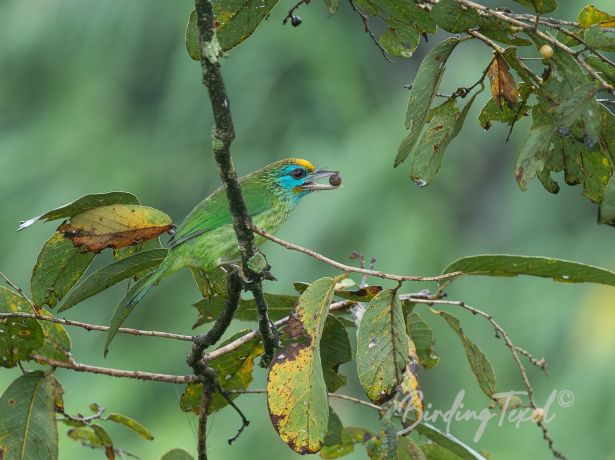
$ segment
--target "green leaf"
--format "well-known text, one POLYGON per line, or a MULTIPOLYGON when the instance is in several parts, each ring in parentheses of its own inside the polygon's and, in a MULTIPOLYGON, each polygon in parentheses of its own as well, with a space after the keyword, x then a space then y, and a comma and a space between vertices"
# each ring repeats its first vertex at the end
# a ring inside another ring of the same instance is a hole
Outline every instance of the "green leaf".
POLYGON ((152 239, 169 230, 173 226, 170 217, 160 210, 145 206, 116 204, 87 210, 71 217, 69 221, 64 223, 58 227, 58 231, 72 241, 74 245, 79 247, 82 252, 89 252, 100 253, 103 249, 111 247, 115 249, 141 244, 145 241, 152 239))
POLYGON ((115 260, 119 260, 123 259, 140 252, 152 249, 156 249, 163 248, 159 237, 155 238, 151 239, 137 245, 129 246, 114 250, 113 253, 115 260))
POLYGON ((532 90, 532 86, 522 81, 519 86, 520 101, 515 107, 511 109, 508 104, 502 104, 491 97, 482 109, 478 117, 479 122, 483 129, 488 130, 491 126, 492 122, 495 121, 510 125, 521 119, 529 114, 529 108, 527 101, 532 90))
POLYGON ((22 222, 17 231, 22 230, 32 225, 38 220, 43 220, 47 221, 71 217, 86 210, 108 205, 119 204, 139 204, 137 197, 130 193, 124 192, 109 192, 106 193, 86 195, 72 202, 58 208, 48 211, 41 215, 22 222))
POLYGON ((325 3, 329 12, 331 15, 335 13, 337 10, 339 6, 340 2, 340 0, 325 0, 325 3))
POLYGON ((585 59, 586 63, 592 67, 608 82, 612 85, 615 85, 615 67, 613 67, 607 63, 603 62, 601 59, 596 56, 587 56, 585 59))
POLYGON ((554 108, 553 112, 558 128, 569 128, 583 116, 588 109, 590 109, 590 104, 595 101, 595 97, 600 88, 596 83, 590 82, 582 85, 576 88, 571 96, 554 108))
POLYGON ((464 32, 476 26, 479 22, 479 15, 476 10, 465 7, 458 3, 452 0, 441 0, 432 7, 432 16, 436 25, 449 32, 454 33, 464 32))
POLYGON ((148 269, 148 273, 143 276, 132 286, 127 291, 114 310, 111 321, 109 330, 108 330, 104 347, 104 356, 106 357, 108 353, 110 345, 117 333, 119 329, 138 304, 133 304, 129 305, 130 301, 139 290, 148 282, 149 278, 147 275, 153 273, 156 268, 148 269))
POLYGON ((194 8, 190 13, 188 22, 186 26, 185 35, 185 42, 188 53, 193 60, 200 61, 199 37, 199 33, 197 25, 197 18, 196 11, 194 8))
POLYGON ((455 47, 460 42, 458 38, 452 37, 440 43, 427 54, 420 65, 417 75, 410 91, 405 124, 409 131, 399 148, 394 164, 395 167, 402 163, 410 153, 418 140, 428 115, 430 106, 435 96, 445 68, 446 61, 455 47))
POLYGON ((399 28, 389 28, 380 36, 378 40, 383 49, 389 54, 396 57, 407 58, 412 56, 420 41, 420 35, 417 30, 409 27, 401 27, 399 28))
POLYGON ((341 438, 341 443, 337 445, 325 445, 320 451, 320 457, 324 459, 336 459, 344 456, 352 452, 353 452, 355 444, 363 444, 373 438, 374 438, 374 434, 364 428, 354 427, 343 427, 341 438))
POLYGON ((584 34, 584 40, 588 47, 600 50, 609 51, 615 51, 615 33, 611 32, 610 29, 604 29, 599 25, 593 25, 586 30, 584 34))
POLYGON ((501 43, 518 46, 527 46, 531 44, 529 40, 517 36, 515 32, 510 29, 510 25, 493 17, 485 16, 479 16, 479 32, 485 36, 501 43))
POLYGON ((578 16, 578 23, 581 28, 587 28, 597 24, 603 27, 615 27, 615 16, 609 14, 600 10, 591 4, 584 7, 581 11, 578 16))
POLYGON ((414 343, 419 362, 425 369, 430 369, 437 365, 440 358, 434 351, 435 341, 433 331, 427 322, 416 312, 413 312, 406 316, 406 329, 409 337, 414 343))
POLYGON ((615 286, 615 272, 605 269, 581 263, 552 258, 509 255, 476 255, 462 258, 450 264, 442 273, 447 273, 455 271, 462 271, 464 275, 503 276, 509 276, 526 275, 550 278, 556 281, 570 283, 589 282, 615 286))
POLYGON ((205 299, 211 300, 216 296, 222 296, 226 295, 227 289, 226 290, 227 280, 225 272, 220 268, 210 271, 206 271, 198 269, 190 268, 190 270, 200 292, 205 299))
POLYGON ((349 339, 343 323, 337 318, 331 314, 328 314, 322 334, 320 350, 320 354, 325 382, 328 392, 334 392, 341 387, 346 384, 347 377, 338 373, 339 365, 352 361, 352 353, 349 339))
MULTIPOLYGON (((347 290, 347 287, 336 286, 334 293, 335 296, 348 300, 360 302, 368 302, 383 289, 382 286, 372 285, 374 286, 367 286, 354 290, 347 290)), ((297 292, 302 293, 309 285, 308 283, 296 282, 292 285, 297 292)))
MULTIPOLYGON (((226 300, 226 296, 218 295, 210 299, 202 299, 193 305, 197 310, 199 314, 197 320, 193 326, 195 328, 201 325, 214 321, 225 308, 226 300)), ((287 316, 290 312, 297 300, 296 296, 273 294, 265 294, 265 299, 267 300, 269 317, 272 321, 276 321, 287 316)), ((240 299, 238 307, 233 318, 243 321, 247 321, 254 322, 258 320, 257 309, 254 299, 240 299)))
POLYGON ((32 298, 35 304, 40 306, 47 305, 53 308, 73 286, 77 283, 89 266, 96 254, 84 254, 60 233, 56 232, 45 244, 39 254, 32 273, 31 284, 32 298))
POLYGON ((79 441, 82 445, 93 448, 100 448, 104 447, 100 439, 93 429, 89 427, 81 427, 73 428, 69 429, 67 433, 68 437, 76 441, 79 441))
POLYGON ((171 450, 164 454, 161 460, 193 460, 193 457, 189 453, 182 449, 177 448, 171 450))
POLYGON ((423 187, 431 183, 440 170, 443 156, 448 145, 459 133, 477 94, 477 92, 466 104, 460 113, 456 105, 456 98, 451 98, 431 111, 429 124, 423 132, 419 141, 415 147, 411 170, 411 178, 418 186, 423 187))
POLYGON ((131 277, 146 269, 158 266, 167 255, 167 249, 155 249, 141 252, 103 267, 94 272, 74 288, 68 295, 58 312, 64 311, 92 296, 123 280, 131 277))
MULTIPOLYGON (((33 351, 35 354, 40 355, 46 358, 66 363, 71 363, 71 358, 70 351, 72 346, 70 338, 64 327, 60 324, 47 321, 40 321, 44 337, 42 346, 33 351)), ((44 316, 53 316, 48 312, 41 309, 40 314, 44 316)))
POLYGON ((437 314, 441 316, 459 337, 462 341, 466 355, 472 371, 476 377, 482 391, 491 399, 496 390, 495 376, 491 365, 483 351, 465 335, 458 319, 453 315, 445 311, 432 310, 437 314))
MULTIPOLYGON (((0 317, 0 367, 12 368, 20 361, 29 359, 32 352, 44 345, 44 337, 43 328, 36 319, 30 318, 0 317)), ((0 313, 6 313, 19 312, 32 313, 32 309, 28 303, 18 294, 4 287, 0 287, 0 313)))
POLYGON ((515 178, 521 190, 526 190, 528 181, 537 175, 536 174, 544 169, 545 159, 548 155, 555 130, 554 126, 550 125, 542 125, 544 126, 532 127, 517 154, 515 161, 515 178))
POLYGON ((148 430, 141 424, 135 420, 127 416, 117 413, 111 413, 106 416, 105 420, 110 420, 123 425, 127 427, 142 437, 147 440, 153 440, 154 438, 150 431, 148 430))
POLYGON ((282 440, 297 452, 302 454, 318 452, 322 447, 327 432, 329 411, 327 390, 323 374, 320 353, 320 341, 324 327, 336 280, 332 278, 321 278, 310 285, 300 297, 290 316, 285 330, 290 340, 276 352, 269 371, 267 381, 267 400, 272 423, 282 440))
POLYGON ((398 438, 397 459, 400 460, 427 460, 427 458, 416 443, 410 438, 406 436, 403 436, 398 438))
POLYGON ((552 12, 557 8, 557 4, 556 0, 515 0, 515 2, 535 11, 535 12, 540 14, 552 12))
POLYGON ((10 384, 0 399, 0 457, 6 460, 17 459, 29 459, 54 460, 58 458, 58 442, 57 427, 55 417, 55 391, 52 375, 46 375, 40 370, 23 374, 10 384))
MULTIPOLYGON (((428 438, 438 445, 451 452, 463 460, 487 460, 487 459, 470 447, 466 445, 449 433, 442 432, 428 423, 422 422, 417 425, 416 430, 422 435, 428 438)), ((437 456, 433 460, 439 459, 437 456)), ((431 460, 431 456, 427 458, 431 460)))
POLYGON ((366 309, 360 322, 357 337, 357 355, 356 359, 358 376, 362 386, 370 400, 379 404, 388 400, 394 395, 396 388, 403 380, 407 362, 409 345, 402 309, 396 291, 391 289, 384 289, 370 303, 366 309))
POLYGON ((343 426, 341 421, 339 417, 331 407, 329 407, 329 418, 327 432, 323 445, 326 446, 331 446, 338 445, 342 443, 342 436, 343 426))
MULTIPOLYGON (((208 365, 215 370, 218 384, 225 390, 244 390, 248 388, 253 379, 254 359, 263 353, 263 344, 257 339, 252 339, 230 352, 210 361, 208 365)), ((186 412, 191 411, 199 414, 202 394, 202 384, 188 384, 185 391, 182 395, 180 402, 181 409, 186 412)), ((209 413, 215 412, 229 405, 224 397, 216 392, 212 398, 209 413)), ((250 330, 242 330, 221 343, 218 349, 246 334, 250 330)), ((233 400, 241 395, 236 393, 228 393, 228 398, 233 400)))

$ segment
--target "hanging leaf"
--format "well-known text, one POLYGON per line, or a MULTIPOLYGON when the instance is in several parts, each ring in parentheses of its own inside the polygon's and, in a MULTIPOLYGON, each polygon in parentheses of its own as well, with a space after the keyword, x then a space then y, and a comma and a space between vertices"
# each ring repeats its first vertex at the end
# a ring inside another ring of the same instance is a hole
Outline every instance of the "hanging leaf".
MULTIPOLYGON (((204 324, 214 321, 224 309, 226 304, 226 295, 219 295, 209 299, 202 299, 193 305, 197 310, 199 314, 197 320, 193 326, 195 328, 204 324)), ((268 306, 268 313, 269 317, 272 321, 276 321, 289 315, 290 312, 297 300, 296 296, 273 294, 265 294, 265 298, 268 306)), ((247 321, 254 322, 258 320, 257 308, 254 299, 240 299, 238 307, 233 318, 243 321, 247 321)))
POLYGON ((33 270, 31 281, 32 298, 35 304, 40 306, 47 305, 53 308, 73 286, 77 283, 89 266, 96 254, 82 254, 79 249, 75 248, 70 240, 64 238, 62 234, 56 232, 45 244, 39 254, 33 270))
POLYGON ((557 8, 557 4, 556 0, 515 0, 515 2, 535 11, 535 12, 540 14, 552 12, 557 8))
POLYGON ((302 454, 318 452, 322 446, 327 432, 329 408, 327 397, 327 390, 323 374, 320 353, 320 341, 332 296, 336 280, 332 278, 321 278, 310 285, 300 297, 290 316, 286 329, 289 340, 275 355, 268 374, 267 385, 267 398, 270 416, 274 427, 284 442, 297 452, 302 454))
MULTIPOLYGON (((44 336, 42 327, 36 319, 30 318, 0 317, 0 367, 5 367, 9 368, 13 367, 20 361, 29 359, 32 351, 41 347, 44 342, 44 336)), ((18 294, 4 287, 0 287, 0 313, 7 313, 18 312, 33 313, 30 305, 18 294)))
POLYGON ((320 352, 321 359, 325 383, 328 392, 334 392, 345 384, 347 380, 346 376, 339 374, 339 365, 352 361, 352 353, 349 338, 343 323, 337 318, 331 314, 328 314, 322 334, 320 352))
POLYGON ((426 369, 430 369, 437 365, 440 358, 434 351, 435 341, 433 331, 427 322, 416 312, 413 312, 406 316, 406 329, 409 336, 415 345, 419 363, 426 369))
POLYGON ((88 426, 70 428, 67 432, 68 437, 74 440, 79 442, 83 445, 87 447, 94 448, 102 448, 104 447, 100 439, 93 429, 88 426))
POLYGON ((355 444, 363 444, 371 439, 375 437, 375 435, 366 429, 357 427, 343 427, 341 438, 341 443, 336 445, 325 445, 320 451, 320 457, 324 459, 336 459, 344 456, 354 451, 355 444))
POLYGON ((379 37, 378 41, 385 51, 392 56, 404 58, 408 58, 412 56, 420 41, 420 35, 418 31, 410 27, 401 27, 399 28, 389 28, 379 37))
POLYGON ((491 399, 496 390, 495 376, 491 365, 483 351, 465 335, 458 319, 453 315, 445 311, 432 310, 437 314, 442 317, 458 336, 462 341, 467 358, 473 373, 476 377, 482 391, 491 399))
POLYGON ((75 246, 80 248, 81 252, 91 252, 98 253, 106 248, 111 247, 116 249, 136 245, 157 237, 171 228, 172 220, 163 212, 154 208, 136 205, 123 205, 117 204, 88 210, 71 217, 69 222, 59 226, 58 231, 67 238, 71 239, 75 246))
POLYGON ((329 407, 329 420, 328 424, 327 433, 324 441, 323 446, 331 446, 338 445, 342 443, 342 436, 343 426, 341 421, 339 417, 331 407, 329 407))
POLYGON ((429 109, 438 89, 440 81, 444 72, 446 61, 455 47, 459 43, 460 39, 452 37, 442 42, 432 49, 425 57, 420 66, 410 92, 405 124, 409 132, 398 149, 398 153, 393 166, 401 164, 409 155, 418 140, 429 113, 429 109))
POLYGON ((454 33, 459 33, 464 32, 476 26, 479 22, 479 15, 477 11, 466 7, 452 0, 441 0, 432 7, 432 16, 436 25, 449 32, 454 33))
POLYGON ((460 114, 457 107, 455 98, 448 99, 445 103, 433 109, 430 113, 428 126, 423 132, 413 151, 414 155, 411 167, 411 178, 420 188, 429 185, 440 170, 443 156, 448 145, 459 133, 464 123, 470 108, 479 93, 476 93, 466 104, 460 114))
POLYGON ((496 276, 509 276, 526 275, 551 278, 555 281, 570 283, 589 282, 615 286, 615 272, 585 264, 558 259, 542 257, 535 257, 508 255, 476 255, 462 258, 450 264, 442 273, 449 273, 455 271, 462 271, 464 276, 471 275, 496 276))
POLYGON ((598 25, 605 28, 611 28, 615 27, 615 16, 609 14, 600 10, 591 4, 584 7, 581 11, 578 16, 578 23, 581 28, 588 28, 594 25, 598 25))
POLYGON ((555 128, 551 125, 546 125, 531 128, 518 153, 515 160, 515 178, 521 190, 527 190, 527 182, 531 179, 536 176, 536 174, 544 169, 545 162, 550 150, 552 139, 555 133, 555 128))
POLYGON ((36 371, 23 374, 10 384, 0 399, 0 457, 7 460, 14 459, 35 459, 54 460, 58 459, 58 439, 55 415, 55 394, 53 377, 41 371, 36 371))
POLYGON ((145 270, 158 266, 166 256, 168 251, 167 249, 154 249, 152 250, 144 251, 102 267, 93 273, 72 289, 66 297, 63 304, 58 312, 64 311, 92 296, 123 280, 131 277, 145 270))
MULTIPOLYGON (((244 390, 248 388, 253 379, 254 359, 262 354, 264 350, 261 342, 256 338, 243 344, 234 350, 208 362, 209 366, 215 370, 218 384, 225 390, 244 390)), ((191 411, 199 414, 202 394, 202 384, 188 384, 185 391, 182 395, 180 403, 181 409, 186 412, 191 411)), ((210 406, 209 413, 213 413, 227 406, 229 402, 217 392, 213 396, 210 406)), ((249 332, 249 330, 242 330, 228 339, 220 343, 219 348, 224 346, 249 332)), ((234 393, 228 393, 228 398, 233 400, 241 395, 234 393)))
POLYGON ((190 268, 193 277, 204 299, 211 300, 216 296, 222 296, 226 294, 227 290, 227 278, 225 273, 221 268, 215 269, 217 270, 206 271, 198 269, 190 268))
POLYGON ((402 310, 396 291, 391 289, 384 289, 370 303, 364 313, 360 323, 357 335, 357 370, 360 382, 369 399, 379 404, 388 400, 394 395, 396 387, 402 382, 408 359, 408 349, 409 345, 402 310))
POLYGON ((182 449, 173 449, 164 454, 161 460, 193 460, 193 457, 189 453, 182 449))
POLYGON ((337 10, 339 6, 340 2, 340 0, 325 0, 325 3, 329 12, 331 15, 335 13, 337 10))
POLYGON ((131 418, 122 414, 116 413, 110 413, 104 418, 125 426, 133 431, 142 437, 147 440, 153 440, 154 438, 150 431, 145 428, 142 424, 131 418))
POLYGON ((22 230, 32 225, 38 220, 50 221, 58 219, 68 218, 87 210, 103 206, 118 204, 139 204, 137 197, 132 194, 125 192, 107 192, 109 193, 94 194, 86 195, 72 202, 58 208, 48 211, 41 215, 22 222, 17 231, 22 230))
POLYGON ((519 91, 515 79, 511 74, 507 63, 503 55, 499 53, 496 53, 489 67, 487 74, 491 82, 491 91, 493 99, 496 100, 501 107, 500 102, 502 98, 507 102, 508 107, 512 110, 517 104, 519 97, 519 91))
POLYGON ((112 439, 104 428, 99 425, 95 424, 90 424, 90 426, 94 431, 94 432, 100 440, 104 449, 106 456, 108 460, 115 460, 115 451, 113 447, 112 439))

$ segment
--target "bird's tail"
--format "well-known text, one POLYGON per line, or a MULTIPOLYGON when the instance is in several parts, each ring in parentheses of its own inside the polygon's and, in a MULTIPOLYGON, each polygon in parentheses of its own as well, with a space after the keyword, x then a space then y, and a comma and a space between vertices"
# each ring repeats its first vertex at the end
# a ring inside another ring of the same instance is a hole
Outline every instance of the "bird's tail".
POLYGON ((137 305, 149 291, 160 279, 164 275, 167 270, 167 266, 165 264, 161 264, 157 270, 151 274, 143 281, 141 285, 134 294, 132 298, 126 303, 126 307, 133 307, 137 305))

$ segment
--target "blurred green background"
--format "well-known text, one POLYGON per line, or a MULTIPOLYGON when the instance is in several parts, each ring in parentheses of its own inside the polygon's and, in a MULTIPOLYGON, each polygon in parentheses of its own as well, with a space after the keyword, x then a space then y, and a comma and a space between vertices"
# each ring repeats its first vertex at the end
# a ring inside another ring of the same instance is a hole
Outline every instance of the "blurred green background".
MULTIPOLYGON (((473 119, 488 96, 482 94, 460 136, 449 147, 440 176, 433 185, 419 190, 409 179, 407 163, 393 170, 392 161, 404 133, 403 118, 408 95, 403 85, 412 81, 419 62, 429 47, 422 44, 414 58, 389 64, 381 56, 346 3, 331 18, 320 1, 300 8, 303 24, 297 28, 280 24, 292 2, 282 0, 252 37, 222 61, 238 135, 232 153, 241 175, 288 155, 305 157, 318 165, 342 170, 345 187, 338 192, 308 198, 281 231, 281 236, 343 261, 355 249, 377 257, 379 269, 397 273, 434 275, 455 258, 476 253, 508 253, 551 256, 582 261, 615 269, 613 228, 595 225, 596 208, 575 189, 564 185, 559 195, 550 195, 534 182, 524 194, 517 187, 512 174, 513 157, 528 124, 520 124, 508 145, 504 145, 506 129, 497 125, 485 133, 473 119)), ((210 149, 210 104, 200 81, 200 66, 186 55, 183 41, 184 27, 191 5, 189 1, 0 0, 0 134, 1 270, 25 288, 39 249, 58 224, 37 224, 27 232, 15 233, 18 222, 88 193, 123 189, 137 194, 143 203, 167 211, 178 223, 194 204, 221 184, 210 149)), ((545 402, 552 390, 572 390, 575 400, 570 408, 552 407, 556 415, 550 426, 556 445, 572 458, 615 459, 613 380, 615 376, 615 289, 588 285, 568 285, 527 278, 496 279, 480 278, 457 281, 449 295, 493 313, 517 344, 549 360, 549 378, 530 368, 539 405, 545 402)), ((117 445, 146 459, 156 459, 173 446, 195 452, 195 417, 178 411, 179 386, 131 381, 58 370, 69 412, 86 412, 91 401, 141 420, 156 436, 148 443, 119 427, 108 427, 117 445)), ((111 367, 186 374, 187 344, 149 338, 117 337, 106 360, 102 356, 104 334, 71 329, 76 360, 111 367)), ((245 395, 237 401, 253 423, 231 448, 226 442, 240 424, 236 414, 228 408, 212 417, 209 439, 211 459, 288 459, 296 457, 276 436, 270 424, 263 395, 245 395)), ((423 389, 434 408, 446 410, 460 390, 466 390, 465 407, 479 410, 489 403, 477 387, 457 338, 443 322, 419 306, 436 331, 441 364, 422 376, 423 389)), ((189 334, 196 315, 191 305, 199 296, 188 271, 166 279, 129 318, 127 325, 189 334)), ((491 453, 493 459, 551 458, 538 428, 529 423, 498 425, 493 421, 478 445, 471 442, 478 422, 452 422, 451 432, 471 445, 491 453)), ((523 389, 508 351, 486 322, 459 311, 466 333, 486 350, 495 368, 500 391, 523 389)), ((279 280, 266 286, 269 291, 291 292, 293 280, 309 281, 335 271, 311 259, 268 243, 264 248, 279 280)), ((490 58, 490 51, 478 42, 461 45, 449 62, 443 91, 474 82, 490 58)), ((117 286, 67 312, 68 317, 106 325, 124 288, 117 286)), ((331 402, 345 424, 378 427, 375 414, 346 402, 331 402)), ((86 449, 66 438, 60 425, 60 459, 103 458, 103 452, 86 449)), ((572 20, 584 4, 581 0, 561 1, 556 16, 572 20)), ((343 366, 350 379, 343 391, 358 396, 362 394, 351 366, 343 366)), ((0 391, 19 375, 19 369, 0 370, 0 391)), ((264 371, 257 368, 253 388, 264 388, 264 371)), ((596 7, 612 7, 612 0, 596 0, 596 7)), ((360 446, 350 459, 367 457, 360 446)), ((406 291, 433 286, 406 284, 406 291)), ((235 324, 235 330, 255 324, 235 324)), ((109 262, 108 254, 97 263, 109 262)))

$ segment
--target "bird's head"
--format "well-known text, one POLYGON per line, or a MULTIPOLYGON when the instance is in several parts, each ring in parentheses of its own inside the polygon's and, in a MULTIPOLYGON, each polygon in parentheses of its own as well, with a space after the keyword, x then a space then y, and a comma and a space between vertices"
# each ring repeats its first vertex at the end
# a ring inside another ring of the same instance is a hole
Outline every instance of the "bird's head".
POLYGON ((270 173, 273 177, 275 183, 284 194, 292 199, 292 201, 297 202, 304 196, 314 191, 331 190, 341 187, 341 179, 339 175, 339 171, 323 170, 317 170, 308 160, 293 158, 280 161, 270 165, 270 173), (317 182, 324 179, 329 179, 328 183, 319 183, 317 182))

